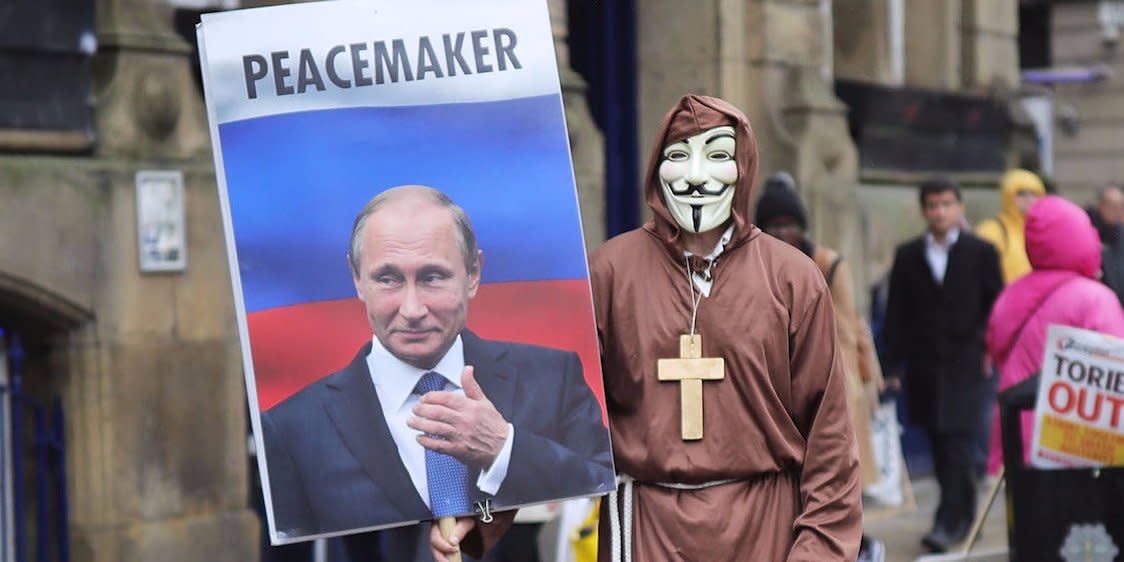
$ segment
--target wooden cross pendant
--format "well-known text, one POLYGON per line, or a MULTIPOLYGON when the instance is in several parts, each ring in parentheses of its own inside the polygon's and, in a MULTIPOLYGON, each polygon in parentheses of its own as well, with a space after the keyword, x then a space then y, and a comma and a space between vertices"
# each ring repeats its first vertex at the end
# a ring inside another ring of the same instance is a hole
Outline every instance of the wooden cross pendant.
POLYGON ((663 381, 676 381, 680 382, 681 398, 681 434, 683 440, 701 440, 703 436, 703 421, 702 380, 720 380, 724 378, 724 358, 702 358, 701 335, 680 335, 680 357, 676 359, 658 359, 658 380, 663 381))

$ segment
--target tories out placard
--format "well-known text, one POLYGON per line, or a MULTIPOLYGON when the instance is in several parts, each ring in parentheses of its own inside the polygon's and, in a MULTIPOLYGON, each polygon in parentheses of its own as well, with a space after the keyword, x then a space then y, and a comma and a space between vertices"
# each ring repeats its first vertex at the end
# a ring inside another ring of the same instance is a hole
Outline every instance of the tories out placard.
POLYGON ((1038 468, 1061 468, 1124 465, 1124 340, 1095 332, 1061 325, 1050 325, 1048 332, 1035 413, 1035 424, 1031 463, 1038 468))
POLYGON ((272 541, 277 544, 606 492, 615 487, 587 267, 548 13, 544 0, 354 0, 289 5, 203 15, 198 34, 254 433, 272 541))

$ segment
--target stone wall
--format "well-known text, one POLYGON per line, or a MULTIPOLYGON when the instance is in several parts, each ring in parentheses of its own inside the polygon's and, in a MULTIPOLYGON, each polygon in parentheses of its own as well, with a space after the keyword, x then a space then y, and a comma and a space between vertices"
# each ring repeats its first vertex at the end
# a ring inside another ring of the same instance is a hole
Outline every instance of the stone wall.
MULTIPOLYGON (((902 0, 903 16, 904 86, 981 95, 1003 95, 1018 86, 1017 27, 1017 3, 1013 0, 954 0, 935 2, 924 0, 902 0)), ((856 270, 856 284, 865 287, 887 276, 896 244, 924 232, 924 223, 920 215, 916 185, 928 174, 907 172, 886 174, 860 171, 861 184, 857 191, 858 206, 852 218, 858 229, 863 262, 856 270)), ((887 38, 890 30, 883 27, 892 0, 857 0, 833 3, 836 33, 835 68, 838 77, 873 82, 889 86, 899 85, 889 67, 891 45, 887 38)), ((974 224, 998 211, 997 174, 954 174, 964 187, 968 221, 974 224)))
POLYGON ((1108 182, 1124 182, 1124 46, 1104 43, 1099 22, 1097 21, 1097 3, 1054 4, 1052 30, 1053 62, 1054 66, 1086 66, 1105 65, 1113 74, 1103 82, 1078 84, 1058 84, 1055 88, 1055 111, 1071 111, 1076 119, 1077 128, 1072 134, 1058 127, 1055 134, 1055 166, 1057 182, 1063 194, 1081 204, 1091 202, 1097 188, 1108 182))
POLYGON ((95 57, 95 108, 97 141, 94 153, 84 156, 0 155, 0 220, 4 235, 0 237, 0 306, 23 309, 31 320, 55 319, 47 347, 28 350, 46 356, 65 406, 72 559, 78 562, 256 560, 259 531, 256 517, 246 508, 247 482, 245 399, 222 228, 202 99, 190 74, 189 47, 173 34, 171 10, 143 0, 102 0, 98 6, 99 53, 95 57), (140 274, 138 260, 135 173, 148 168, 184 171, 188 265, 182 273, 140 274))
POLYGON ((832 2, 832 19, 834 43, 834 73, 837 78, 861 81, 885 85, 899 85, 901 77, 895 75, 890 30, 891 24, 891 3, 896 0, 852 0, 832 2))
POLYGON ((761 159, 757 184, 774 171, 787 170, 794 175, 810 211, 813 238, 855 256, 856 226, 850 219, 854 214, 856 175, 854 148, 846 129, 845 108, 834 97, 829 75, 832 64, 831 14, 822 2, 805 0, 709 0, 685 4, 669 0, 638 0, 639 36, 639 85, 641 169, 646 166, 656 131, 665 112, 682 94, 693 93, 721 96, 742 109, 749 118, 759 141, 761 159))
POLYGON ((960 37, 961 43, 961 85, 964 90, 978 92, 998 88, 1009 91, 1018 86, 1020 81, 1018 47, 1018 4, 1012 1, 980 0, 962 0, 960 37))

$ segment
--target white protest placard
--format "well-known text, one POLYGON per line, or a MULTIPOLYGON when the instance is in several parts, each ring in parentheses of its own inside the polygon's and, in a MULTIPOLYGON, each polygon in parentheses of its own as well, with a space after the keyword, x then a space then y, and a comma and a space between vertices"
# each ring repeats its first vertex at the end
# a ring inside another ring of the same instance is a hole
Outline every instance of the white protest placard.
POLYGON ((281 544, 607 493, 615 486, 589 278, 548 10, 544 0, 337 0, 204 14, 197 33, 251 417, 271 542, 281 544), (474 407, 490 425, 470 426, 460 414, 474 407), (488 437, 491 446, 474 450, 465 444, 472 437, 488 437))
POLYGON ((1048 332, 1035 413, 1035 424, 1031 464, 1038 468, 1067 468, 1124 465, 1124 340, 1092 331, 1060 325, 1050 325, 1048 332))

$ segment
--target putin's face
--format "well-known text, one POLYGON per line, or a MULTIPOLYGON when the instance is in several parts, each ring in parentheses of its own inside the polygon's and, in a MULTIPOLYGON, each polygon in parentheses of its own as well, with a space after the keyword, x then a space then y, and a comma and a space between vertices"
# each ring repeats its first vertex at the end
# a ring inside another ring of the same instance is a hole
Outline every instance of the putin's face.
POLYGON ((353 271, 353 279, 359 298, 365 305, 368 319, 375 336, 390 353, 404 362, 422 369, 431 369, 441 360, 465 325, 468 301, 475 296, 479 285, 481 257, 478 253, 473 271, 469 272, 459 247, 455 222, 450 211, 435 204, 416 203, 391 203, 370 215, 361 234, 358 271, 353 271))

